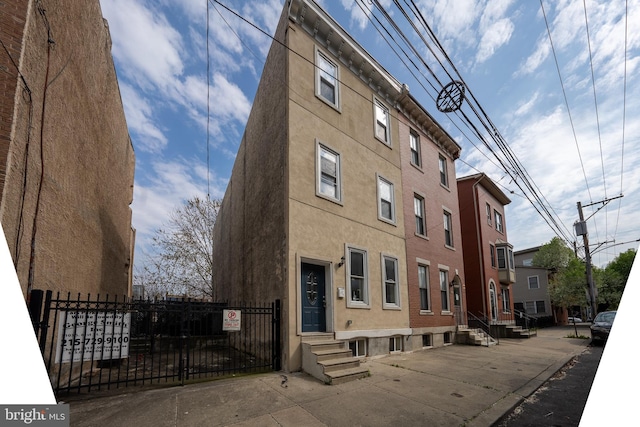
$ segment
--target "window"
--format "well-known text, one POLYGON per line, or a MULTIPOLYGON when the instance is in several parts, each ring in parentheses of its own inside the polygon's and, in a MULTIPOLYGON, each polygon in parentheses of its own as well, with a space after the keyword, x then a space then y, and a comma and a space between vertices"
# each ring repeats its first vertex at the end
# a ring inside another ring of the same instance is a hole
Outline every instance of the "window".
POLYGON ((486 209, 487 223, 488 225, 492 225, 491 207, 488 202, 487 204, 486 202, 486 209))
POLYGON ((317 144, 317 169, 318 173, 317 180, 317 189, 318 195, 326 197, 337 201, 341 201, 340 159, 340 155, 321 144, 317 144))
POLYGON ((367 253, 366 251, 353 248, 349 248, 349 287, 348 294, 350 303, 356 305, 368 305, 368 289, 367 266, 367 253))
POLYGON ((382 255, 383 279, 383 285, 384 305, 387 306, 399 307, 400 303, 399 298, 398 271, 398 263, 397 259, 388 256, 382 255))
POLYGON ((496 266, 496 261, 495 246, 492 244, 490 244, 490 254, 491 266, 495 268, 496 266))
POLYGON ((451 344, 452 342, 452 338, 451 340, 452 334, 451 332, 446 332, 443 334, 444 344, 451 344))
POLYGON ((394 191, 394 187, 392 183, 383 178, 378 175, 378 202, 379 218, 389 222, 395 223, 394 191))
POLYGON ((367 353, 366 346, 366 339, 362 338, 361 339, 357 339, 349 341, 349 348, 351 349, 353 357, 365 357, 367 353))
POLYGON ((496 230, 502 233, 503 231, 502 215, 498 212, 494 210, 495 224, 495 226, 496 230))
POLYGON ((402 350, 403 341, 402 336, 393 336, 395 337, 390 337, 389 342, 389 351, 392 352, 401 352, 402 350))
POLYGON ((390 119, 389 110, 386 106, 376 99, 374 101, 375 137, 390 146, 391 145, 390 134, 390 119))
POLYGON ((546 312, 545 307, 545 301, 541 300, 539 301, 526 301, 525 304, 525 309, 527 314, 542 314, 546 312))
POLYGON ((446 158, 441 155, 439 155, 439 165, 440 181, 443 186, 448 187, 448 182, 447 165, 446 158))
POLYGON ((511 247, 508 247, 507 250, 508 255, 509 259, 509 270, 513 270, 512 271, 515 269, 515 263, 513 253, 513 251, 511 247))
POLYGON ((450 311, 449 296, 448 276, 448 272, 444 270, 440 270, 439 275, 440 273, 440 285, 441 297, 442 311, 450 311))
POLYGON ((414 209, 416 225, 416 234, 422 236, 426 236, 425 211, 424 198, 414 194, 414 209))
POLYGON ((533 266, 533 258, 523 259, 522 264, 524 266, 533 266))
POLYGON ((528 279, 528 288, 531 289, 539 289, 539 280, 538 276, 529 276, 528 279))
POLYGON ((422 335, 422 346, 425 347, 431 347, 432 345, 432 338, 431 334, 426 334, 422 335))
POLYGON ((501 292, 502 294, 502 308, 504 313, 508 313, 511 311, 510 304, 510 296, 509 289, 507 288, 502 288, 501 292))
POLYGON ((506 253, 506 248, 504 247, 498 247, 497 250, 498 268, 502 269, 506 269, 507 267, 506 262, 507 264, 506 253))
POLYGON ((410 141, 411 159, 411 163, 416 166, 421 167, 420 143, 419 136, 412 131, 410 134, 410 141))
POLYGON ((452 222, 451 213, 444 211, 443 213, 443 217, 445 237, 445 245, 450 247, 454 247, 453 241, 452 226, 452 222))
POLYGON ((319 50, 316 50, 316 96, 329 104, 335 108, 339 108, 339 85, 338 66, 319 50))
POLYGON ((430 303, 429 286, 429 267, 426 265, 418 265, 418 279, 420 295, 420 300, 421 304, 420 309, 426 311, 430 311, 431 309, 430 303))

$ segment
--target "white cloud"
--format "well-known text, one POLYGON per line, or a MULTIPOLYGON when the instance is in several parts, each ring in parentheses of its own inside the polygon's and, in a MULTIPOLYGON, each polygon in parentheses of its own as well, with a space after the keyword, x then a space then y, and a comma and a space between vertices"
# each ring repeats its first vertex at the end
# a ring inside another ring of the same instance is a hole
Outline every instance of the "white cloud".
POLYGON ((480 63, 484 62, 494 54, 497 49, 498 49, 509 41, 514 30, 514 24, 508 19, 503 18, 491 24, 482 35, 476 56, 476 62, 480 63))
POLYGON ((136 148, 148 152, 160 152, 167 146, 168 141, 162 130, 154 123, 153 114, 153 110, 149 102, 129 85, 121 82, 119 85, 123 103, 126 118, 129 129, 135 133, 137 137, 135 141, 136 148))
POLYGON ((179 32, 174 29, 163 14, 156 10, 151 11, 146 5, 137 0, 103 0, 101 3, 103 14, 109 23, 113 42, 112 48, 113 54, 125 71, 128 77, 142 87, 148 88, 149 84, 145 80, 152 82, 155 86, 163 88, 183 72, 184 68, 180 53, 183 49, 182 42, 182 37, 179 32))

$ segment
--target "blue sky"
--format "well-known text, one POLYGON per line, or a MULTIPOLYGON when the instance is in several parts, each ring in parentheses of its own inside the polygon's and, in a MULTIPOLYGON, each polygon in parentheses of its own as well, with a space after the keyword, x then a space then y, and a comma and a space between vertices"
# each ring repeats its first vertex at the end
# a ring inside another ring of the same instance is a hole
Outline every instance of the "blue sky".
MULTIPOLYGON (((595 264, 602 266, 623 250, 638 247, 638 242, 606 248, 610 245, 639 239, 640 176, 640 0, 544 1, 544 13, 539 1, 491 0, 418 0, 416 4, 467 85, 526 170, 555 218, 568 235, 573 237, 573 224, 578 218, 576 203, 588 204, 625 194, 595 214, 598 205, 585 209, 590 235, 595 264), (544 15, 548 23, 556 56, 552 51, 544 15)), ((153 231, 167 221, 169 213, 185 199, 194 196, 221 198, 224 194, 271 39, 212 1, 209 6, 209 60, 206 40, 207 4, 205 0, 100 0, 104 17, 108 20, 113 44, 112 49, 129 129, 137 156, 132 223, 137 230, 136 265, 145 258, 153 231), (210 110, 209 135, 209 169, 207 165, 207 104, 210 110), (209 71, 209 99, 207 103, 207 67, 209 71)), ((396 78, 410 87, 412 93, 464 148, 456 167, 458 177, 484 171, 513 199, 506 212, 508 239, 517 251, 548 242, 555 234, 492 155, 456 116, 438 113, 433 97, 437 94, 415 70, 412 74, 393 52, 363 11, 375 7, 370 1, 326 0, 318 2, 396 78)), ((283 7, 283 1, 220 0, 221 2, 272 35, 283 7)), ((441 81, 448 82, 444 69, 419 40, 392 0, 379 2, 405 32, 441 81)), ((378 10, 372 15, 383 19, 378 10)))

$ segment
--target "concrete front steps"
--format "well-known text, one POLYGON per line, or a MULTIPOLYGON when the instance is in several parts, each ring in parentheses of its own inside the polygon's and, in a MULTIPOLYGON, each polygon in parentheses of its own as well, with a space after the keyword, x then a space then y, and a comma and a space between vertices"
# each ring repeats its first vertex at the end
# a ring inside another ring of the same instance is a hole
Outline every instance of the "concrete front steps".
POLYGON ((532 337, 537 336, 537 330, 524 329, 520 326, 512 325, 506 325, 505 328, 506 338, 528 338, 532 337))
POLYGON ((345 342, 333 340, 333 334, 320 334, 302 338, 302 367, 303 371, 327 384, 334 385, 370 376, 367 368, 360 366, 360 359, 352 356, 352 351, 347 347, 345 342))
POLYGON ((481 346, 491 346, 499 344, 493 337, 489 335, 484 331, 480 329, 461 328, 457 332, 456 337, 457 343, 462 344, 474 345, 481 346))

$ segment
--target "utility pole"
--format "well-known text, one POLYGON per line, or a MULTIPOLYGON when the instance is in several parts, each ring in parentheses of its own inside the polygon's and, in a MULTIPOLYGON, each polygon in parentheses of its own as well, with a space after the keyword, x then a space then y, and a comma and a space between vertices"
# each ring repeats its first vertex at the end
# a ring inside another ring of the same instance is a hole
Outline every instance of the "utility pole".
MULTIPOLYGON (((583 237, 585 252, 586 272, 586 276, 589 289, 589 299, 591 310, 592 320, 597 313, 597 306, 596 302, 597 292, 593 280, 592 272, 591 253, 589 245, 587 226, 586 221, 584 218, 581 202, 577 202, 577 206, 579 217, 579 221, 574 224, 576 234, 583 237)), ((603 204, 592 216, 605 206, 612 200, 623 197, 622 194, 616 197, 606 199, 602 201, 592 203, 584 206, 591 206, 595 204, 601 203, 603 204)))
POLYGON ((577 202, 577 207, 580 221, 575 224, 576 234, 583 236, 583 241, 585 250, 586 272, 587 283, 589 288, 589 296, 591 311, 591 318, 593 319, 597 313, 596 294, 595 286, 593 282, 591 256, 590 252, 587 227, 584 218, 581 202, 577 202))

